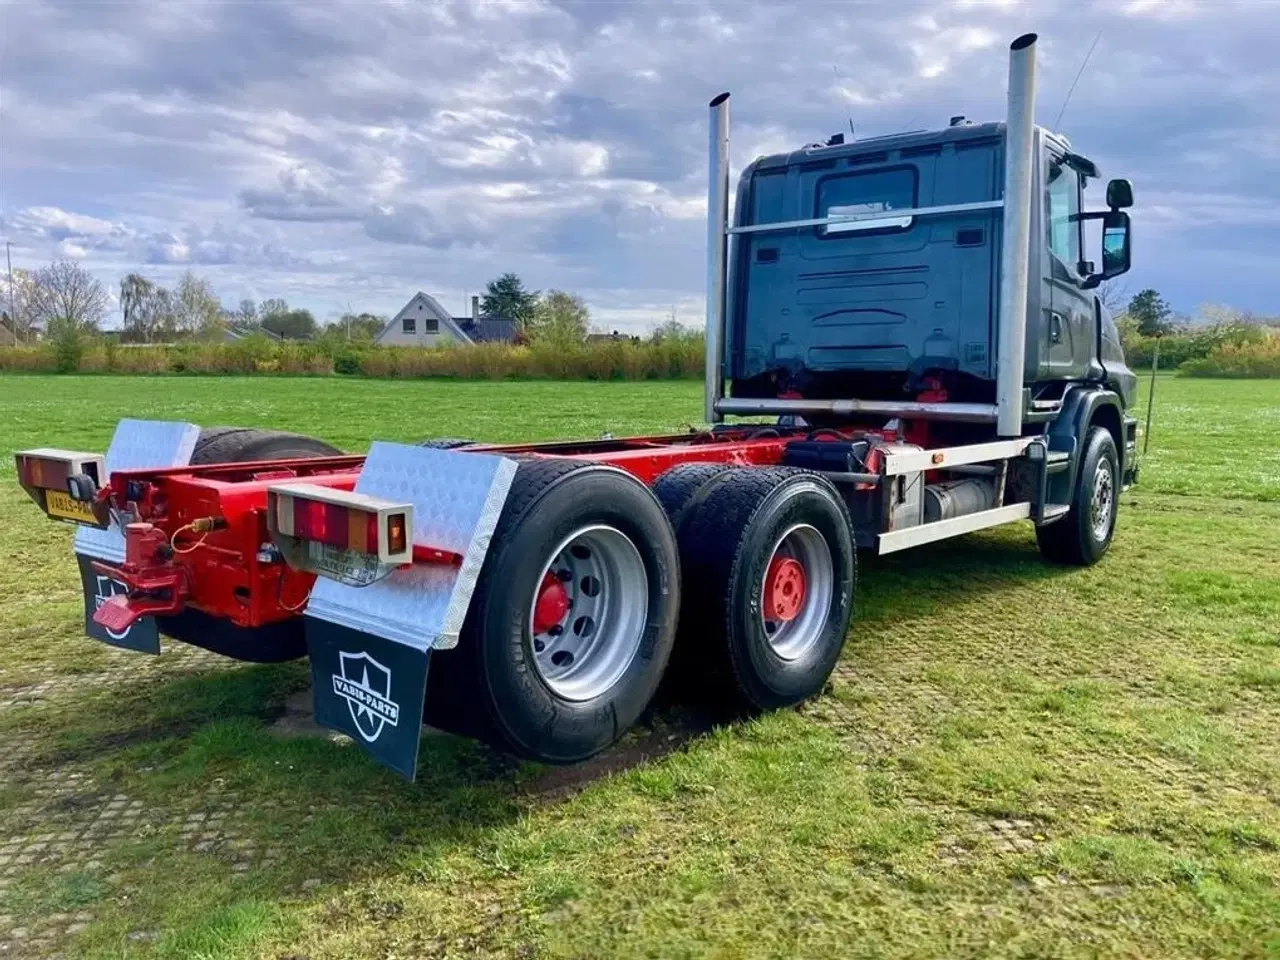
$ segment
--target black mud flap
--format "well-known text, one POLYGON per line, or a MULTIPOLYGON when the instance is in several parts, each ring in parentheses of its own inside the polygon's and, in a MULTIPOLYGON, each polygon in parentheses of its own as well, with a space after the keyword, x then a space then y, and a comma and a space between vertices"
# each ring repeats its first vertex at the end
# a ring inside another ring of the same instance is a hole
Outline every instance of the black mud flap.
POLYGON ((159 629, 155 617, 145 617, 137 621, 123 632, 114 632, 94 622, 92 618, 98 607, 115 595, 126 593, 128 589, 124 583, 99 573, 92 568, 93 558, 77 553, 84 599, 85 621, 85 631, 88 636, 113 646, 155 655, 160 654, 159 629))
POLYGON ((430 652, 311 617, 306 617, 306 635, 312 673, 314 713, 316 723, 348 735, 382 764, 412 781, 416 774, 430 652))

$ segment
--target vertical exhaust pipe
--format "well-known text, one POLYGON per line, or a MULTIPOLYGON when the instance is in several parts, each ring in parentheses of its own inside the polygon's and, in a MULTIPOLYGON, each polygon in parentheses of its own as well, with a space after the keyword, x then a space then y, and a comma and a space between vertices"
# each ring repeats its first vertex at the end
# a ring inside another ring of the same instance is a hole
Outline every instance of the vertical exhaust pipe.
POLYGON ((1022 435, 1031 212, 1034 163, 1033 145, 1036 74, 1036 34, 1028 33, 1016 39, 1010 49, 1005 154, 1001 271, 997 365, 997 433, 1003 437, 1017 437, 1022 435))
POLYGON ((722 418, 717 408, 723 393, 723 362, 726 321, 726 298, 727 232, 729 181, 729 93, 725 92, 710 101, 710 133, 709 142, 707 264, 705 353, 705 420, 710 423, 720 422, 722 418))

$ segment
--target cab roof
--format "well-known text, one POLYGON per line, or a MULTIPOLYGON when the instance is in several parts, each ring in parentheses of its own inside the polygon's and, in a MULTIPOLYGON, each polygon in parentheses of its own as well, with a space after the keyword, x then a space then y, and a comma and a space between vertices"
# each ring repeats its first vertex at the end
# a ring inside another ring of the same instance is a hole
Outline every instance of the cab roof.
POLYGON ((786 168, 802 164, 865 157, 867 162, 876 162, 877 155, 898 151, 939 147, 947 144, 976 143, 982 141, 997 142, 1003 138, 1005 126, 1003 122, 964 123, 939 130, 921 130, 863 139, 855 139, 838 145, 811 144, 796 150, 759 157, 752 166, 759 171, 786 168))

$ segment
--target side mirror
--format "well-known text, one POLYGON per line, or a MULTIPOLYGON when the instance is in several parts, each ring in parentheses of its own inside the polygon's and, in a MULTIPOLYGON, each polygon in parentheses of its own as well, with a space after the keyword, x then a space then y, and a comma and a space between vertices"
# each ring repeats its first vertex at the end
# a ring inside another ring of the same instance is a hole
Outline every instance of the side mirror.
MULTIPOLYGON (((1081 215, 1082 220, 1102 220, 1102 270, 1097 273, 1087 273, 1083 283, 1085 289, 1095 288, 1104 281, 1127 272, 1131 264, 1131 245, 1130 216, 1126 212, 1115 210, 1103 212, 1089 213, 1081 215)), ((1081 267, 1083 272, 1087 262, 1082 262, 1081 267)))
POLYGON ((1112 179, 1108 184, 1106 195, 1107 205, 1113 210, 1127 209, 1133 205, 1133 196, 1131 183, 1125 179, 1112 179))
POLYGON ((1102 279, 1109 279, 1124 273, 1130 269, 1131 259, 1130 218, 1128 214, 1122 211, 1110 211, 1103 219, 1102 258, 1102 279))

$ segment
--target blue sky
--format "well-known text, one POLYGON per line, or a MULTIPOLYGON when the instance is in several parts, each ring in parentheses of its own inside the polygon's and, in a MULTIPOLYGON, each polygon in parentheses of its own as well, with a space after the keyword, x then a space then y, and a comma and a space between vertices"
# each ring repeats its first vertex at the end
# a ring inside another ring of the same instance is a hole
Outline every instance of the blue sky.
POLYGON ((14 266, 36 266, 54 256, 74 256, 112 287, 131 269, 167 283, 189 268, 209 278, 224 301, 281 296, 326 318, 349 308, 391 313, 422 288, 456 311, 496 273, 515 270, 534 288, 562 287, 585 295, 598 326, 639 330, 671 314, 696 323, 702 312, 706 100, 723 89, 734 92, 734 168, 760 153, 792 148, 854 125, 860 136, 942 125, 952 113, 993 120, 1002 115, 1007 42, 1029 28, 1041 33, 1039 122, 1052 124, 1090 43, 1102 36, 1060 126, 1109 175, 1135 182, 1135 266, 1128 287, 1157 286, 1180 311, 1216 301, 1280 314, 1280 4, 1274 0, 1076 0, 1062 3, 985 0, 854 0, 798 3, 475 0, 423 3, 138 0, 62 3, 25 0, 0 9, 0 237, 12 241, 14 266))

